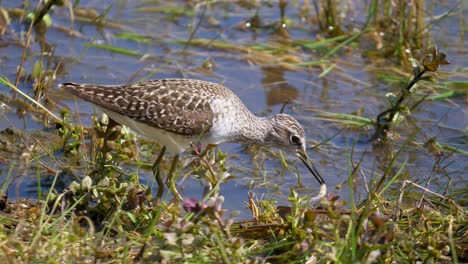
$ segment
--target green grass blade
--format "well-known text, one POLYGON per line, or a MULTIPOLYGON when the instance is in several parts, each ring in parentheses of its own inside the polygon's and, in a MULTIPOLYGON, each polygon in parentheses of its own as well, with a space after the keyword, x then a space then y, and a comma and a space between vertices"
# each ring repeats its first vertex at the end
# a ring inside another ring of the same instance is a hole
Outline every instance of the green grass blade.
POLYGON ((115 46, 104 44, 89 43, 85 45, 88 47, 92 47, 94 48, 106 50, 111 52, 129 56, 136 57, 140 57, 143 55, 138 52, 133 50, 132 50, 115 46))

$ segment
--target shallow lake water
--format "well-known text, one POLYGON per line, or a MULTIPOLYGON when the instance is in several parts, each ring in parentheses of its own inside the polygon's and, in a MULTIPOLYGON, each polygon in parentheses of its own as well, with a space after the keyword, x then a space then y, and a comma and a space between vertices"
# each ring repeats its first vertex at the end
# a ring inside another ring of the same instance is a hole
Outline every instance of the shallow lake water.
MULTIPOLYGON (((411 69, 392 66, 392 58, 377 59, 367 56, 364 48, 368 39, 359 40, 360 46, 346 47, 332 57, 324 59, 324 51, 304 49, 298 46, 284 52, 307 62, 325 60, 324 67, 317 66, 290 68, 282 66, 281 58, 273 55, 263 57, 231 48, 222 49, 214 45, 183 45, 182 41, 203 39, 230 44, 234 47, 258 46, 282 49, 287 41, 302 39, 311 40, 323 38, 316 25, 301 16, 302 1, 293 1, 286 7, 286 17, 293 22, 287 27, 289 38, 276 34, 273 29, 266 27, 255 30, 245 29, 246 22, 257 13, 265 25, 280 21, 280 12, 276 2, 270 6, 264 2, 259 8, 247 8, 237 4, 220 2, 205 8, 201 4, 189 6, 188 1, 80 1, 79 7, 105 15, 108 24, 103 26, 77 19, 72 22, 68 8, 55 8, 51 14, 53 23, 44 36, 54 53, 43 58, 54 67, 61 64, 56 83, 69 82, 107 84, 126 84, 148 79, 175 78, 193 78, 221 83, 236 93, 253 113, 262 116, 278 113, 286 101, 292 101, 285 107, 285 112, 295 117, 305 126, 309 147, 332 138, 318 148, 309 149, 309 154, 326 181, 330 191, 347 201, 351 199, 347 180, 352 170, 351 160, 355 163, 364 155, 361 169, 355 183, 357 201, 366 195, 364 184, 385 171, 392 157, 407 138, 417 131, 414 141, 421 144, 409 144, 396 160, 394 175, 405 164, 404 171, 407 178, 423 183, 434 173, 430 188, 441 193, 447 185, 468 183, 468 159, 463 154, 452 154, 440 164, 441 170, 433 173, 436 158, 422 145, 434 136, 442 143, 468 152, 466 95, 445 100, 427 100, 420 104, 396 129, 399 135, 391 146, 380 148, 369 141, 374 129, 345 128, 342 124, 322 118, 320 112, 351 113, 362 110, 362 116, 373 119, 389 105, 385 93, 399 93, 400 86, 390 83, 383 78, 387 74, 401 77, 411 69), (89 43, 119 47, 136 53, 131 56, 95 47, 89 43), (140 42, 122 37, 122 32, 146 36, 145 41, 140 42), (321 76, 326 67, 332 67, 328 73, 321 76), (209 62, 213 69, 205 67, 209 62)), ((298 188, 296 170, 286 170, 279 160, 260 154, 254 163, 252 154, 239 144, 224 144, 219 147, 229 155, 228 164, 236 178, 220 186, 225 199, 225 207, 232 210, 242 210, 241 218, 250 218, 244 204, 248 199, 248 192, 252 191, 259 197, 277 199, 279 205, 288 205, 287 198, 292 187, 302 194, 317 192, 319 186, 299 161, 297 167, 304 187, 298 188)), ((451 64, 440 69, 441 82, 456 81, 465 83, 460 89, 466 93, 467 45, 459 21, 467 21, 456 12, 430 24, 431 42, 446 54, 451 64)), ((13 20, 9 32, 2 37, 0 68, 1 75, 15 81, 17 68, 20 63, 24 47, 14 41, 24 39, 29 24, 13 20)), ((12 154, 0 166, 3 178, 10 173, 15 179, 8 191, 10 199, 27 197, 36 198, 38 169, 23 170, 10 164, 20 163, 20 157, 12 154)), ((13 111, 4 111, 0 117, 0 131, 11 126, 23 130, 53 133, 53 129, 45 127, 42 121, 27 115, 23 119, 13 111)), ((57 106, 50 109, 57 113, 60 108, 67 107, 74 113, 76 109, 74 98, 52 85, 47 91, 57 106)), ((349 32, 361 28, 366 19, 366 12, 361 4, 354 4, 344 22, 349 32)), ((180 186, 184 196, 199 198, 202 188, 197 180, 189 177, 180 186)), ((24 68, 29 73, 35 62, 41 58, 41 45, 34 41, 27 53, 24 68)), ((76 100, 82 124, 90 127, 94 107, 83 100, 76 100)), ((435 4, 428 0, 434 16, 442 16, 457 6, 457 1, 443 1, 435 4)), ((154 186, 153 174, 148 170, 140 170, 140 180, 154 186)), ((31 95, 32 81, 22 80, 17 87, 31 95)), ((3 1, 0 5, 9 8, 18 7, 16 1, 3 1)), ((7 87, 0 86, 0 92, 13 95, 7 87)), ((75 179, 61 179, 63 186, 75 179)), ((75 174, 83 176, 90 171, 82 170, 75 174)), ((42 177, 50 179, 55 175, 44 173, 42 177)), ((126 165, 125 170, 131 172, 136 169, 126 165)), ((288 156, 293 167, 296 158, 288 156)), ((61 153, 55 153, 54 157, 60 161, 61 153)), ((49 160, 49 165, 54 167, 54 162, 49 160)))

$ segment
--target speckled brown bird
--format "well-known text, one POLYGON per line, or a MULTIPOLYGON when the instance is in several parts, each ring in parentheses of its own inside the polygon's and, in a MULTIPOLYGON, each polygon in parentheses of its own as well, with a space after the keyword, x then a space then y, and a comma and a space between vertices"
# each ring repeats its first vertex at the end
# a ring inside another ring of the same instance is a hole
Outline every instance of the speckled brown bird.
MULTIPOLYGON (((280 113, 269 117, 258 117, 251 113, 237 96, 227 88, 219 84, 207 81, 187 79, 163 79, 142 82, 129 85, 106 85, 63 83, 58 86, 74 95, 92 103, 103 112, 119 124, 124 125, 141 135, 158 142, 163 145, 160 156, 167 150, 175 156, 171 167, 175 167, 179 155, 194 143, 200 142, 203 146, 216 145, 225 142, 234 142, 244 144, 253 144, 278 148, 295 154, 306 166, 321 186, 321 193, 324 193, 325 183, 306 153, 306 138, 303 128, 298 121, 289 115, 280 113)), ((172 182, 172 172, 168 176, 168 184, 175 197, 181 199, 172 182)), ((155 167, 159 173, 159 162, 155 162, 155 167)))

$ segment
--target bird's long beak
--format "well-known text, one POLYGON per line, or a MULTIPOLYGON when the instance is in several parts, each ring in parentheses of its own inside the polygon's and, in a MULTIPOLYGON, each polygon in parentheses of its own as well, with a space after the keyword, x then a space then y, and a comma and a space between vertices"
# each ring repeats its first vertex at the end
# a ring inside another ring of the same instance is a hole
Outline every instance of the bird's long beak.
POLYGON ((301 160, 321 186, 326 184, 325 183, 325 182, 314 165, 310 159, 304 151, 297 151, 296 156, 301 160))

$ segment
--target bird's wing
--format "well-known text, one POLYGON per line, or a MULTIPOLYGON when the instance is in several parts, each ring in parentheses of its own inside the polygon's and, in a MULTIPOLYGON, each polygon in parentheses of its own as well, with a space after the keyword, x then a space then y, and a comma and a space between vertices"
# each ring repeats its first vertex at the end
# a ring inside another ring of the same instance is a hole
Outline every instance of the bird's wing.
POLYGON ((187 136, 197 136, 208 132, 212 126, 214 114, 210 106, 210 102, 214 96, 229 96, 232 92, 220 85, 214 83, 202 81, 181 79, 166 79, 143 82, 130 85, 102 85, 67 83, 63 83, 58 87, 62 88, 75 95, 101 107, 143 123, 168 131, 187 136))

